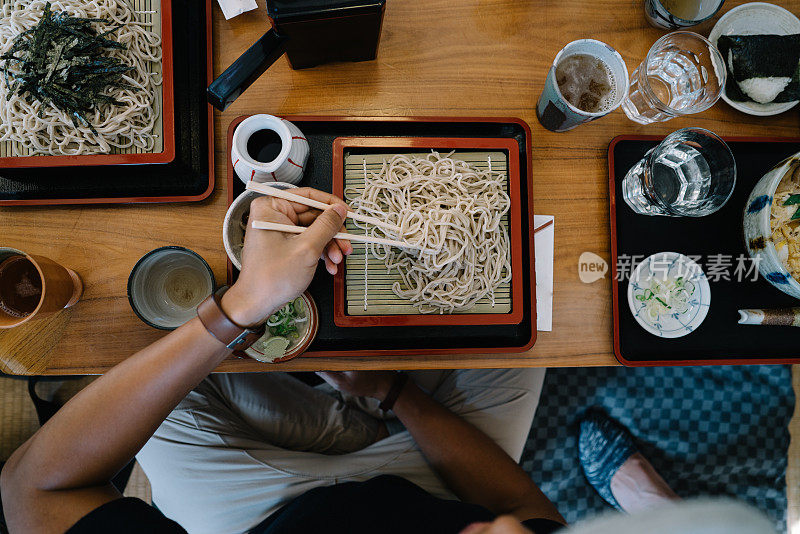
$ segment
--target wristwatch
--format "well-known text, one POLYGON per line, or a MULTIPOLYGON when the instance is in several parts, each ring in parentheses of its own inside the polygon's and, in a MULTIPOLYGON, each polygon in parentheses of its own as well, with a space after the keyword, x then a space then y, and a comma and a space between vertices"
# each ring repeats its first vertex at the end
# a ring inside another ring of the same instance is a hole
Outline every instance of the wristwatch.
POLYGON ((402 371, 398 371, 395 376, 392 385, 383 401, 379 405, 379 407, 382 411, 387 412, 391 410, 399 397, 408 379, 408 375, 402 371))
POLYGON ((263 336, 266 330, 266 323, 254 328, 247 328, 239 326, 226 315, 221 306, 221 298, 228 289, 228 286, 223 286, 203 301, 197 308, 197 314, 202 324, 210 334, 232 350, 243 350, 249 347, 256 341, 263 336))

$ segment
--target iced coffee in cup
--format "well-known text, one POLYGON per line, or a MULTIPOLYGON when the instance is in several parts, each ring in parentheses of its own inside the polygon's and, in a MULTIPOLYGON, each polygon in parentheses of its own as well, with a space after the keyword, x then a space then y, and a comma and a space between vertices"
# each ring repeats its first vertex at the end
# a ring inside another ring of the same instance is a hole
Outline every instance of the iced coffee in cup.
POLYGON ((558 53, 548 74, 543 91, 537 105, 537 116, 540 122, 545 128, 557 132, 567 131, 579 125, 604 116, 616 109, 627 95, 628 83, 628 72, 624 61, 614 49, 602 42, 590 39, 582 39, 570 43, 558 53))

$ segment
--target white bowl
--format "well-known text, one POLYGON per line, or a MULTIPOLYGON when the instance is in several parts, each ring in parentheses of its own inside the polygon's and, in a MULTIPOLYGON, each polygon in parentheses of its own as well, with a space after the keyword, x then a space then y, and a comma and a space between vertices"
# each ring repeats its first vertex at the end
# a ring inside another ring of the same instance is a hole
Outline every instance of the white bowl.
POLYGON ((319 314, 314 300, 310 294, 306 291, 301 295, 307 310, 308 316, 308 320, 300 338, 295 346, 285 352, 283 356, 272 360, 267 359, 264 353, 252 346, 245 350, 245 354, 259 361, 266 363, 279 363, 287 361, 296 357, 305 352, 313 341, 317 334, 319 326, 319 314))
POLYGON ((685 336, 698 328, 707 315, 711 301, 711 292, 708 279, 698 264, 683 254, 672 252, 659 252, 644 259, 633 272, 628 285, 627 297, 630 309, 636 321, 648 332, 661 338, 675 338, 685 336), (642 284, 652 278, 663 279, 665 274, 672 277, 684 276, 694 283, 695 289, 690 302, 691 306, 685 313, 661 316, 653 320, 644 312, 645 304, 635 299, 633 291, 644 288, 642 284))
POLYGON ((755 186, 744 207, 743 221, 745 245, 751 257, 757 262, 761 275, 775 287, 787 294, 796 298, 800 298, 800 282, 793 278, 791 274, 779 257, 772 239, 772 234, 770 222, 772 204, 775 191, 784 175, 800 162, 800 152, 779 163, 763 176, 755 186))
MULTIPOLYGON (((732 9, 722 16, 709 34, 709 40, 716 48, 720 35, 743 35, 766 34, 784 35, 800 33, 800 19, 787 10, 774 4, 762 2, 751 2, 732 9)), ((724 88, 721 95, 723 100, 736 109, 744 113, 757 116, 769 116, 782 113, 796 106, 800 101, 777 103, 762 104, 754 102, 738 102, 728 99, 724 88)), ((736 83, 732 76, 728 76, 727 83, 736 83)))
MULTIPOLYGON (((249 190, 245 190, 230 205, 225 216, 223 227, 223 243, 228 257, 237 270, 242 270, 241 259, 242 246, 244 239, 245 230, 241 227, 240 223, 244 214, 249 213, 250 205, 255 198, 265 195, 249 190)), ((280 182, 274 182, 269 185, 278 189, 289 189, 298 187, 292 184, 280 182)))

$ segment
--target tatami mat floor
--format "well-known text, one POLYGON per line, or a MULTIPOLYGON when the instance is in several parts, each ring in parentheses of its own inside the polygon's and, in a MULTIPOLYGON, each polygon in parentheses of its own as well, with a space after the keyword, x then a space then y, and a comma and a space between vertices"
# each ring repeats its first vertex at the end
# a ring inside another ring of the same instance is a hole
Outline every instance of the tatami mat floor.
MULTIPOLYGON (((27 392, 27 381, 0 377, 0 461, 3 461, 38 428, 36 414, 27 392)), ((790 424, 792 439, 789 452, 787 476, 788 518, 788 534, 800 534, 800 403, 796 403, 794 415, 790 424)), ((67 399, 81 388, 88 384, 93 379, 88 377, 83 379, 39 384, 37 390, 40 395, 61 400, 67 399)), ((149 502, 151 497, 150 487, 146 477, 137 464, 126 488, 125 495, 139 497, 149 502)), ((800 366, 793 366, 793 384, 796 395, 800 399, 800 366)))

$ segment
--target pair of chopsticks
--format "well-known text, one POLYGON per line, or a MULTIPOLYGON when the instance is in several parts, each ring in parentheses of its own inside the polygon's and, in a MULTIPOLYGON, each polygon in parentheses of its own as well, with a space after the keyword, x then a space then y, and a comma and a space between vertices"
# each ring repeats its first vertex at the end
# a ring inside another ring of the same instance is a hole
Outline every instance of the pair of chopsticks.
MULTIPOLYGON (((246 189, 267 195, 304 205, 325 211, 331 205, 292 193, 287 190, 280 189, 261 183, 251 181, 246 184, 246 189)), ((333 238, 360 242, 381 244, 401 248, 422 250, 422 247, 400 241, 371 236, 339 232, 333 238)), ((254 229, 277 231, 288 233, 300 234, 305 231, 305 227, 281 224, 264 221, 253 221, 252 225, 254 229)), ((384 228, 396 234, 400 233, 400 228, 375 218, 349 211, 347 216, 352 219, 384 228)))

